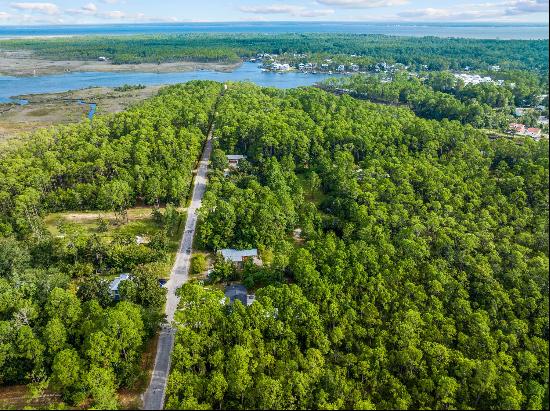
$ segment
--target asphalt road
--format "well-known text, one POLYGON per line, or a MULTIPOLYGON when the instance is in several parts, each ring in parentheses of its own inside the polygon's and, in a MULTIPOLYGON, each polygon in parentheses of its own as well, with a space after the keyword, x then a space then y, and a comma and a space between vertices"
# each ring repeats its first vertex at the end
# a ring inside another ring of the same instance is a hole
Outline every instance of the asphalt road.
POLYGON ((208 165, 212 149, 212 140, 213 126, 207 139, 194 181, 191 203, 188 210, 185 229, 171 274, 170 278, 166 285, 167 291, 167 299, 165 312, 168 324, 160 333, 153 373, 149 386, 144 395, 143 408, 147 410, 159 410, 163 409, 166 385, 170 368, 171 353, 174 345, 175 329, 172 324, 179 301, 175 291, 188 281, 193 240, 197 221, 197 210, 201 207, 202 199, 206 189, 208 165))

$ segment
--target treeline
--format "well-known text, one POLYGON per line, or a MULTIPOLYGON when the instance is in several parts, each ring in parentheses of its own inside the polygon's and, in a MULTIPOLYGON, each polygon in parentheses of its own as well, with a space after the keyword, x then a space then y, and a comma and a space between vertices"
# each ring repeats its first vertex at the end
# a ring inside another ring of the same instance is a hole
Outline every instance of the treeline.
POLYGON ((169 270, 171 241, 181 233, 182 216, 175 206, 153 207, 150 225, 146 243, 136 241, 136 233, 125 226, 112 230, 104 219, 98 219, 96 228, 86 230, 79 225, 66 222, 58 224, 55 236, 45 225, 44 217, 51 211, 97 210, 114 211, 119 221, 127 221, 126 208, 139 204, 184 203, 188 195, 193 169, 200 154, 215 103, 221 90, 221 84, 210 82, 193 82, 161 90, 157 96, 125 112, 108 117, 95 117, 94 121, 41 131, 0 152, 0 385, 27 384, 37 392, 47 388, 60 392, 65 404, 108 409, 117 408, 117 390, 123 388, 140 389, 148 377, 142 362, 142 354, 164 318, 165 291, 158 282, 169 270), (120 283, 118 301, 109 289, 110 280, 122 273, 131 273, 131 280, 120 283))
POLYGON ((506 140, 490 141, 479 131, 454 121, 424 120, 404 109, 369 103, 312 89, 283 91, 231 84, 219 105, 217 152, 201 216, 201 241, 210 249, 227 246, 261 248, 264 267, 248 264, 237 275, 258 290, 256 302, 247 308, 238 303, 221 305, 222 293, 189 284, 182 289, 177 334, 166 400, 167 409, 440 409, 548 409, 548 142, 525 141, 522 146, 506 140), (223 153, 247 155, 236 172, 223 176, 223 153), (301 228, 300 239, 292 239, 291 232, 301 228))
POLYGON ((254 56, 258 53, 281 54, 307 54, 314 59, 319 55, 356 55, 362 65, 376 62, 399 63, 420 68, 427 66, 428 70, 462 69, 467 66, 483 70, 492 65, 499 65, 504 69, 520 69, 548 73, 548 40, 495 40, 424 37, 400 37, 379 35, 311 33, 307 34, 228 34, 197 34, 109 37, 77 37, 58 39, 21 39, 0 41, 0 49, 11 50, 33 50, 40 56, 55 59, 96 59, 100 56, 106 57, 116 64, 126 63, 183 61, 187 60, 200 61, 235 62, 241 58, 254 56))
POLYGON ((514 106, 535 105, 540 103, 540 96, 543 91, 543 85, 529 76, 527 81, 521 81, 525 77, 519 76, 517 82, 504 82, 501 86, 494 83, 466 84, 449 72, 428 73, 424 79, 405 73, 398 73, 392 76, 380 75, 356 75, 349 77, 327 79, 321 87, 333 91, 348 93, 356 97, 387 104, 401 104, 409 106, 418 116, 430 119, 441 120, 446 119, 455 120, 478 127, 498 129, 506 129, 512 118, 514 106))

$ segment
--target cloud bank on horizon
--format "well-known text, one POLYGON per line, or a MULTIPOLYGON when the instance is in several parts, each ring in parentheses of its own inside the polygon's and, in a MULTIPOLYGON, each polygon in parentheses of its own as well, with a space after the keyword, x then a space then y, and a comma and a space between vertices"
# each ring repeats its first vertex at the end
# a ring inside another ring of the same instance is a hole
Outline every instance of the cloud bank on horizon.
POLYGON ((25 1, 0 0, 0 25, 61 24, 176 22, 267 21, 358 21, 449 22, 453 21, 470 22, 489 22, 548 23, 549 0, 464 0, 441 0, 436 2, 432 0, 234 0, 213 0, 199 4, 194 0, 157 0, 153 2, 145 0, 77 0, 25 1))

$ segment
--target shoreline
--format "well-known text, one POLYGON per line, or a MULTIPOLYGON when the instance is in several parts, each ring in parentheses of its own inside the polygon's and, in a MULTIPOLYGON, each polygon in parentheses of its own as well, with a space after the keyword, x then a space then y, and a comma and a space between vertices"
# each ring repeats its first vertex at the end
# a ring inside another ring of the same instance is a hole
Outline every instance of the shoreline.
POLYGON ((14 103, 0 103, 0 146, 7 141, 37 130, 60 124, 76 123, 89 118, 90 110, 90 104, 96 104, 96 114, 106 114, 120 112, 145 99, 155 96, 163 86, 148 86, 144 89, 123 91, 116 91, 111 87, 93 87, 56 93, 45 93, 21 95, 13 97, 27 100, 28 104, 22 105, 14 103), (79 104, 83 101, 87 104, 79 104))
POLYGON ((21 52, 0 52, 0 76, 19 77, 26 77, 50 75, 63 74, 74 72, 118 72, 173 73, 179 72, 202 71, 232 72, 241 66, 243 62, 229 63, 181 62, 160 63, 118 64, 113 64, 109 62, 95 61, 78 61, 64 60, 58 61, 31 57, 29 53, 21 52))

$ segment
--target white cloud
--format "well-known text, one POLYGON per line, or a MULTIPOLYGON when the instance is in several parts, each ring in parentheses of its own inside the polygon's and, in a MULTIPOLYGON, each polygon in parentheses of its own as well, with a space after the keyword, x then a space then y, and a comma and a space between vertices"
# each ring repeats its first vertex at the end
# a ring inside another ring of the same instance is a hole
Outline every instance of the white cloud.
POLYGON ((12 16, 8 13, 4 12, 0 12, 0 21, 2 21, 10 19, 12 16))
POLYGON ((497 17, 503 13, 497 12, 491 12, 480 10, 461 10, 438 8, 426 8, 422 9, 418 9, 406 11, 398 13, 399 17, 421 19, 427 19, 431 20, 435 19, 454 20, 469 20, 486 18, 491 17, 497 17))
POLYGON ((282 5, 272 5, 248 6, 244 6, 240 7, 240 10, 246 13, 263 14, 291 14, 303 9, 303 7, 289 5, 285 5, 281 4, 282 5))
POLYGON ((506 10, 506 15, 512 15, 532 13, 548 13, 549 9, 549 0, 519 0, 517 1, 512 1, 510 5, 506 10))
POLYGON ((93 3, 89 3, 82 7, 82 11, 83 10, 94 13, 95 12, 97 12, 97 6, 93 3))
POLYGON ((320 4, 351 9, 372 8, 395 6, 403 5, 409 3, 409 0, 315 0, 320 4))
POLYGON ((40 3, 22 2, 20 3, 11 3, 10 6, 15 9, 24 11, 28 11, 35 12, 43 14, 52 15, 59 14, 60 10, 59 10, 58 6, 52 3, 40 3))
POLYGON ((463 4, 464 5, 445 8, 428 8, 407 10, 397 13, 397 16, 409 20, 445 20, 450 21, 454 20, 463 21, 475 20, 482 21, 508 21, 509 16, 527 15, 534 13, 548 13, 548 0, 509 0, 505 2, 493 3, 463 4))
POLYGON ((108 11, 110 12, 105 12, 100 14, 101 16, 102 17, 110 19, 123 19, 127 17, 126 13, 125 13, 121 11, 108 11))
POLYGON ((307 7, 282 4, 275 4, 273 5, 243 6, 238 9, 244 13, 259 14, 283 14, 298 17, 318 17, 332 15, 335 11, 331 9, 307 9, 307 7))
POLYGON ((83 15, 94 16, 98 13, 98 9, 96 5, 93 3, 89 3, 78 9, 70 9, 64 10, 64 13, 71 15, 83 15))
POLYGON ((327 16, 331 15, 335 13, 335 11, 331 9, 318 9, 316 10, 306 10, 299 12, 299 16, 302 17, 318 17, 327 16))

